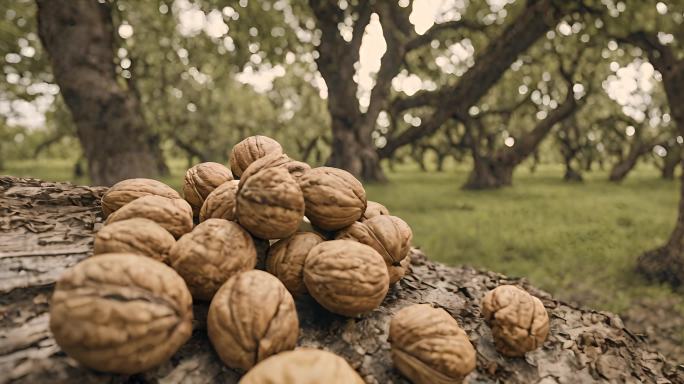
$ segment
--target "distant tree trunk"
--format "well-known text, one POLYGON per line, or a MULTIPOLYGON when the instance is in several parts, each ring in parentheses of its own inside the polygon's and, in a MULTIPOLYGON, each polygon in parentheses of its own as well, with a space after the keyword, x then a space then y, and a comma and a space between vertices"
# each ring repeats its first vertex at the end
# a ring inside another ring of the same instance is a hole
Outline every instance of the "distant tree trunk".
POLYGON ((575 157, 576 153, 571 153, 573 154, 568 154, 564 156, 565 171, 563 179, 569 182, 582 182, 583 178, 581 174, 578 170, 575 170, 572 163, 575 157))
POLYGON ((540 162, 540 156, 539 151, 538 149, 534 151, 532 155, 533 156, 532 161, 529 168, 530 173, 535 173, 540 162))
POLYGON ((635 143, 630 149, 628 155, 616 163, 610 172, 609 181, 614 182, 622 182, 628 174, 633 170, 641 157, 649 151, 652 146, 644 143, 635 143))
POLYGON ((137 177, 154 177, 159 174, 160 166, 163 162, 158 143, 151 136, 141 111, 140 101, 130 89, 125 89, 117 79, 114 61, 114 27, 109 3, 86 0, 37 0, 38 10, 38 31, 44 47, 49 54, 55 79, 70 110, 77 128, 77 133, 87 160, 90 178, 94 184, 110 185, 122 179, 137 177))
POLYGON ((474 162, 473 168, 463 188, 475 190, 484 189, 493 189, 512 185, 512 178, 514 166, 497 162, 485 157, 478 156, 473 158, 474 162))
POLYGON ((661 175, 663 179, 670 180, 674 180, 675 172, 677 166, 681 163, 682 159, 682 152, 680 144, 677 143, 669 149, 664 161, 663 165, 661 169, 661 175))

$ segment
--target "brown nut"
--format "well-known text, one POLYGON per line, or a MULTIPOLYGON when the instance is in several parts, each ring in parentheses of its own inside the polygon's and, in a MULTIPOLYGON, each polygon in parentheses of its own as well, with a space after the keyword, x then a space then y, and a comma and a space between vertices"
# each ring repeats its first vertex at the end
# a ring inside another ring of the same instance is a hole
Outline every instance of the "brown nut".
POLYGON ((241 177, 243 173, 252 162, 271 153, 282 153, 282 147, 278 142, 266 136, 258 135, 254 136, 251 136, 243 140, 234 146, 230 154, 229 160, 232 173, 237 177, 241 177))
POLYGON ((298 185, 284 168, 267 168, 251 176, 239 190, 237 198, 236 213, 239 223, 253 235, 263 239, 278 239, 287 237, 296 232, 304 215, 304 198, 298 185))
POLYGON ((153 195, 147 195, 139 198, 127 204, 110 215, 105 222, 108 225, 112 223, 133 218, 145 218, 154 221, 169 232, 177 239, 184 234, 191 231, 193 226, 192 217, 192 209, 188 203, 184 200, 179 198, 169 198, 153 195))
POLYGON ((170 250, 176 242, 174 238, 169 232, 153 221, 143 218, 133 218, 126 220, 118 221, 103 227, 97 232, 94 242, 94 254, 113 253, 131 253, 150 257, 158 261, 168 263, 168 254, 170 250))
POLYGON ((387 268, 382 257, 371 247, 349 240, 334 240, 321 243, 311 250, 306 259, 304 269, 304 282, 308 291, 316 301, 331 312, 351 317, 368 312, 378 307, 386 296, 389 286, 389 277, 387 268))
POLYGON ((410 265, 411 261, 410 254, 409 254, 400 262, 398 266, 393 265, 388 267, 389 277, 389 284, 392 285, 396 283, 402 279, 410 270, 410 265))
POLYGON ((105 218, 123 206, 142 196, 151 195, 155 195, 170 198, 175 198, 180 199, 181 197, 174 189, 163 183, 153 179, 137 178, 120 181, 113 185, 103 196, 101 202, 102 210, 105 218))
POLYGON ((220 185, 207 196, 200 210, 199 215, 200 222, 204 221, 210 218, 218 218, 232 221, 235 220, 235 210, 239 180, 231 180, 220 185))
POLYGON ((281 240, 272 245, 269 250, 266 265, 266 270, 278 278, 283 283, 290 293, 296 296, 306 294, 307 290, 303 280, 303 271, 305 260, 310 250, 315 246, 324 241, 322 237, 315 233, 309 232, 299 232, 292 236, 281 240))
POLYGON ((281 353, 264 360, 243 376, 238 384, 322 384, 364 384, 363 380, 355 370, 341 357, 327 351, 305 348, 281 353))
POLYGON ((491 328, 497 350, 507 356, 520 356, 541 346, 548 336, 549 330, 549 320, 547 312, 541 301, 524 290, 512 285, 502 285, 486 293, 482 303, 482 314, 491 328))
POLYGON ((268 357, 283 351, 294 349, 299 333, 299 323, 293 298, 278 279, 263 271, 253 270, 234 275, 221 287, 212 300, 207 317, 208 334, 212 344, 223 362, 229 367, 242 370, 247 370, 268 357))
POLYGON ((434 308, 427 304, 415 304, 404 308, 397 312, 392 319, 390 325, 389 337, 393 362, 400 372, 416 384, 443 384, 458 383, 469 373, 475 369, 476 363, 476 356, 475 351, 465 332, 451 316, 443 309, 434 308))
POLYGON ((412 237, 412 232, 409 226, 400 218, 394 216, 380 215, 362 222, 356 222, 340 231, 336 236, 336 239, 345 239, 357 241, 373 248, 382 256, 388 266, 396 266, 409 254, 412 237))
POLYGON ((191 206, 196 217, 197 216, 205 200, 212 191, 222 184, 233 179, 232 173, 228 168, 221 164, 213 162, 204 162, 196 165, 187 170, 184 180, 183 191, 184 198, 191 206))
POLYGON ((361 217, 366 208, 366 195, 362 184, 351 174, 343 170, 330 167, 318 167, 305 172, 300 179, 299 184, 303 192, 306 206, 306 215, 313 225, 325 230, 337 230, 350 225, 361 217))
POLYGON ((50 307, 50 328, 58 344, 67 354, 86 366, 99 371, 126 374, 134 374, 147 370, 168 360, 186 341, 191 335, 193 314, 191 296, 182 278, 169 267, 148 257, 129 254, 116 253, 99 255, 85 260, 65 272, 57 283, 50 307))
POLYGON ((384 215, 390 215, 389 210, 383 205, 379 203, 369 200, 367 202, 367 206, 360 220, 362 222, 377 216, 384 215))
POLYGON ((256 250, 251 235, 236 223, 220 219, 208 219, 200 224, 191 232, 180 238, 168 254, 171 265, 185 280, 194 298, 200 300, 210 300, 225 281, 237 273, 255 268, 256 259, 256 250))
POLYGON ((264 169, 270 168, 281 167, 287 170, 296 181, 307 171, 312 168, 308 164, 291 159, 286 154, 280 153, 271 153, 256 160, 246 168, 240 178, 239 184, 240 188, 248 178, 264 169))

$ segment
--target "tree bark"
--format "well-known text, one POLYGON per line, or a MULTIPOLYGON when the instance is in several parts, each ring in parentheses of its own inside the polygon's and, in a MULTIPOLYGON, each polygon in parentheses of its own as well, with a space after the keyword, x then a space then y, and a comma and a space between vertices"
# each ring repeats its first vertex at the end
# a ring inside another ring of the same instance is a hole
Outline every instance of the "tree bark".
MULTIPOLYGON (((389 321, 398 310, 413 303, 429 303, 444 309, 457 319, 477 350, 477 369, 467 377, 469 382, 488 383, 644 382, 684 382, 684 368, 675 366, 658 352, 651 351, 642 336, 636 336, 626 329, 617 315, 582 308, 557 300, 520 279, 512 279, 499 274, 465 267, 453 268, 429 261, 420 251, 414 250, 409 275, 391 288, 381 307, 361 318, 350 319, 330 314, 308 297, 298 299, 296 304, 300 322, 300 333, 298 345, 326 349, 343 357, 360 373, 367 383, 408 383, 392 364, 387 338, 389 321), (541 299, 549 313, 550 334, 543 347, 520 358, 506 358, 495 352, 490 329, 481 318, 480 301, 486 292, 501 284, 517 284, 541 299)), ((101 227, 103 221, 99 201, 106 188, 78 187, 63 183, 48 183, 37 180, 2 177, 0 181, 0 259, 0 311, 4 314, 0 327, 0 370, 2 383, 76 382, 81 383, 237 383, 240 374, 222 365, 206 337, 207 303, 194 303, 195 320, 193 336, 168 362, 157 368, 131 377, 94 372, 81 366, 62 352, 48 331, 49 303, 55 280, 68 268, 90 255, 94 233, 101 227)))
POLYGON ((677 167, 682 161, 682 152, 680 144, 677 143, 669 148, 666 156, 663 160, 663 165, 661 169, 661 175, 663 179, 668 180, 674 180, 675 172, 677 167))
POLYGON ((95 184, 110 185, 120 180, 135 177, 153 177, 159 174, 160 166, 163 162, 158 144, 151 135, 142 114, 139 98, 117 80, 114 59, 114 27, 109 3, 86 0, 37 0, 38 10, 38 31, 44 47, 49 55, 55 79, 70 110, 77 129, 77 133, 87 159, 90 178, 95 184))
POLYGON ((609 175, 609 181, 614 182, 622 182, 626 177, 634 168, 637 164, 640 158, 651 150, 652 146, 645 143, 637 142, 632 145, 627 156, 614 165, 609 175))

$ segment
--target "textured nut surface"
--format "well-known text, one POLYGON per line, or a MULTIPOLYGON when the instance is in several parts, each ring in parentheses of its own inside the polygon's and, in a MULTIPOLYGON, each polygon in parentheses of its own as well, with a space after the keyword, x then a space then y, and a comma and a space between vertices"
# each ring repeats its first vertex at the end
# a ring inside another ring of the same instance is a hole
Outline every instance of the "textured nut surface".
POLYGON ((229 160, 232 173, 237 177, 241 177, 243 173, 252 162, 271 153, 282 153, 282 147, 278 142, 266 136, 258 135, 255 136, 251 136, 243 140, 234 146, 230 154, 229 160))
POLYGON ((308 164, 291 159, 285 154, 275 152, 277 153, 271 153, 263 157, 256 160, 246 168, 241 176, 239 182, 240 188, 248 178, 264 169, 280 167, 286 169, 295 180, 298 180, 305 172, 311 168, 308 164))
POLYGON ((389 210, 383 205, 377 202, 368 200, 367 202, 367 206, 360 220, 361 221, 365 221, 374 217, 382 215, 390 215, 389 210))
POLYGON ((394 284, 401 280, 406 274, 410 272, 410 266, 411 262, 410 253, 397 265, 388 266, 389 280, 390 285, 394 284))
POLYGON ((272 355, 295 347, 299 332, 299 323, 293 298, 278 279, 266 272, 253 270, 234 275, 218 291, 211 302, 207 320, 209 338, 222 361, 231 368, 246 370, 272 355))
POLYGON ((94 242, 94 254, 113 253, 131 253, 150 257, 158 261, 168 263, 168 254, 170 250, 176 242, 173 236, 166 230, 156 223, 150 220, 142 218, 133 218, 112 223, 103 227, 97 232, 94 242))
POLYGON ((281 168, 267 168, 251 176, 239 190, 237 198, 236 215, 240 224, 255 236, 264 239, 278 239, 287 237, 295 233, 304 215, 304 198, 298 185, 286 170, 281 168))
POLYGON ((427 304, 415 304, 402 309, 394 315, 391 321, 389 338, 391 346, 392 358, 396 367, 415 384, 448 383, 455 383, 459 382, 476 367, 476 356, 475 351, 466 334, 460 327, 455 319, 442 309, 434 308, 427 304))
POLYGON ((485 295, 482 304, 482 313, 491 328, 497 350, 501 353, 508 356, 520 356, 541 346, 547 337, 549 330, 549 320, 547 312, 541 301, 524 290, 513 285, 502 285, 492 290, 485 295))
POLYGON ((218 218, 232 221, 235 220, 235 210, 239 180, 231 180, 222 184, 212 191, 206 198, 200 210, 199 215, 200 221, 204 221, 210 218, 218 218))
POLYGON ((404 259, 409 253, 412 239, 412 232, 409 226, 401 219, 394 216, 382 215, 374 217, 363 222, 355 222, 351 225, 341 230, 336 237, 338 239, 345 239, 357 241, 371 247, 381 254, 388 266, 398 266, 400 261, 404 259))
POLYGON ((266 270, 278 278, 283 283, 290 293, 296 296, 307 293, 306 287, 303 281, 303 271, 305 260, 310 250, 315 246, 323 242, 323 238, 316 233, 308 232, 299 232, 292 236, 281 240, 272 245, 268 253, 266 265, 266 270))
POLYGON ((119 253, 99 255, 85 260, 65 272, 58 281, 52 299, 50 311, 50 328, 58 344, 66 353, 86 366, 99 371, 132 374, 144 371, 160 364, 170 358, 192 334, 192 299, 183 279, 169 267, 148 257, 119 253))
POLYGON ((239 384, 364 384, 363 380, 355 370, 341 357, 327 351, 305 348, 281 353, 265 360, 257 365, 240 380, 239 384))
POLYGON ((135 218, 145 218, 154 221, 169 232, 177 239, 184 234, 191 231, 193 226, 192 217, 192 210, 189 204, 185 200, 178 198, 169 198, 153 195, 147 195, 139 198, 127 204, 119 209, 108 217, 105 223, 108 225, 115 222, 135 218))
POLYGON ((387 293, 389 286, 389 277, 386 265, 382 257, 371 247, 349 240, 335 240, 322 243, 314 247, 306 258, 304 270, 304 282, 308 291, 316 300, 321 305, 332 312, 346 316, 354 316, 371 311, 380 305, 387 293))
POLYGON ((204 162, 196 165, 187 170, 184 180, 183 191, 184 198, 191 206, 195 215, 198 215, 201 208, 205 200, 212 191, 224 183, 233 179, 232 173, 228 168, 221 164, 213 162, 204 162))
POLYGON ((238 272, 249 270, 254 268, 256 261, 256 250, 251 235, 236 223, 220 219, 208 219, 200 224, 191 232, 180 238, 170 252, 169 257, 172 266, 185 280, 194 298, 201 300, 210 300, 225 281, 238 272))
POLYGON ((156 195, 171 198, 181 198, 179 194, 171 187, 157 180, 141 178, 134 178, 121 181, 113 185, 103 196, 101 202, 102 210, 105 218, 118 209, 130 202, 140 197, 147 195, 156 195))
POLYGON ((360 218, 365 210, 367 201, 365 191, 361 183, 348 172, 333 167, 318 167, 305 172, 299 181, 304 197, 306 205, 306 215, 314 226, 327 230, 337 230, 350 225, 360 218))

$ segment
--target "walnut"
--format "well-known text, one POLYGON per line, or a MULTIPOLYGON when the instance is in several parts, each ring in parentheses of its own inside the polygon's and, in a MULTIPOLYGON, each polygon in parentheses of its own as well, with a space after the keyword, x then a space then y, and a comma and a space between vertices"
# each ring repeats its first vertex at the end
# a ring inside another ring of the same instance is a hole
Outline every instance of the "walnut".
POLYGON ((290 384, 364 384, 363 380, 355 370, 341 357, 327 351, 305 348, 284 352, 271 357, 258 364, 240 379, 240 384, 263 384, 267 383, 290 384))
POLYGON ((476 353, 465 332, 451 316, 443 309, 434 308, 427 304, 415 304, 404 308, 397 312, 392 319, 390 325, 389 338, 393 362, 400 372, 416 384, 447 383, 455 383, 459 382, 469 373, 475 369, 476 363, 476 353))
POLYGON ((180 238, 170 252, 169 257, 172 266, 185 280, 194 298, 200 300, 210 300, 225 281, 238 272, 249 270, 254 268, 256 261, 256 250, 251 235, 236 223, 220 219, 208 219, 200 224, 191 232, 180 238))
POLYGON ((304 215, 304 198, 298 185, 284 168, 267 168, 251 176, 239 190, 237 198, 236 215, 240 224, 255 236, 264 239, 277 239, 286 237, 295 233, 304 215))
POLYGON ((357 241, 371 247, 381 254, 388 267, 397 266, 408 254, 410 250, 412 235, 410 227, 399 217, 382 215, 374 217, 363 222, 356 222, 342 230, 336 235, 336 239, 345 239, 357 241))
POLYGON ((365 191, 361 183, 348 172, 336 168, 326 167, 318 167, 305 172, 299 182, 306 204, 306 215, 313 225, 325 230, 337 230, 350 225, 360 218, 365 210, 367 201, 365 191))
POLYGON ((389 278, 389 282, 391 286, 396 283, 400 280, 410 271, 410 267, 411 259, 409 254, 396 266, 394 265, 388 266, 389 278))
POLYGON ((351 317, 371 311, 380 305, 387 293, 389 286, 389 278, 387 268, 382 257, 371 247, 349 240, 335 240, 322 243, 311 249, 305 261, 304 272, 304 282, 308 291, 316 301, 331 312, 351 317))
POLYGON ((482 303, 482 313, 491 328, 497 350, 507 356, 520 356, 541 346, 547 337, 549 330, 549 319, 545 308, 541 301, 524 290, 512 285, 502 285, 486 293, 482 303))
POLYGON ((149 369, 166 361, 188 340, 192 332, 192 299, 184 281, 173 269, 148 257, 122 253, 100 255, 86 259, 64 273, 57 282, 50 309, 50 328, 58 344, 67 354, 86 366, 99 371, 126 374, 135 374, 149 369))
POLYGON ((379 203, 372 201, 367 201, 367 206, 360 220, 361 221, 365 221, 374 217, 382 215, 390 215, 389 210, 383 205, 379 203))
POLYGON ((119 252, 136 254, 150 257, 158 261, 164 262, 168 262, 168 254, 170 250, 176 242, 174 238, 169 232, 153 221, 143 218, 134 218, 126 220, 118 221, 103 227, 97 232, 94 242, 94 254, 111 253, 119 252))
POLYGON ((105 223, 108 225, 112 223, 133 218, 145 218, 155 222, 168 231, 177 239, 184 234, 191 231, 193 226, 192 215, 192 209, 188 203, 184 200, 179 198, 169 198, 153 195, 147 195, 139 198, 127 204, 109 216, 105 223))
POLYGON ((193 209, 193 213, 197 216, 205 200, 211 192, 224 183, 233 179, 232 173, 228 168, 221 164, 213 162, 204 162, 196 165, 187 170, 184 181, 183 190, 184 197, 193 209))
POLYGON ((268 253, 266 266, 266 270, 281 280, 289 292, 296 296, 308 293, 306 287, 303 281, 303 271, 305 259, 312 248, 324 241, 322 237, 315 233, 309 232, 299 232, 292 236, 281 240, 272 245, 268 253))
POLYGON ((291 159, 286 154, 280 153, 271 153, 251 163, 244 171, 240 178, 239 184, 240 188, 248 178, 260 171, 267 168, 281 167, 287 170, 296 181, 307 171, 312 168, 308 164, 291 159))
POLYGON ((291 295, 277 278, 263 271, 253 270, 234 275, 221 287, 212 300, 207 317, 208 334, 212 344, 223 362, 231 368, 246 370, 270 356, 283 351, 295 348, 299 332, 299 323, 294 301, 291 295))
POLYGON ((101 202, 102 210, 105 218, 126 204, 140 197, 148 195, 155 195, 170 198, 176 198, 180 199, 181 197, 174 189, 163 183, 153 179, 137 178, 120 181, 113 185, 103 196, 101 202))
POLYGON ((199 215, 200 222, 204 221, 210 218, 218 218, 232 221, 235 220, 235 208, 239 180, 231 180, 222 184, 212 191, 206 198, 200 210, 199 215))
POLYGON ((241 177, 243 173, 252 162, 271 153, 282 153, 282 147, 277 141, 265 136, 258 135, 256 136, 251 136, 243 140, 234 146, 230 154, 229 160, 232 172, 236 177, 241 177))

